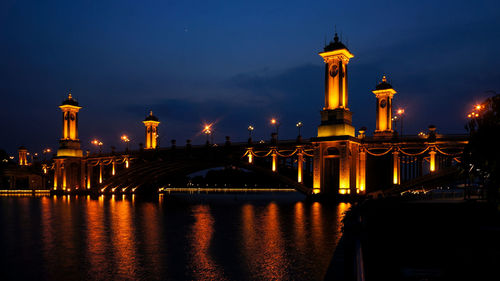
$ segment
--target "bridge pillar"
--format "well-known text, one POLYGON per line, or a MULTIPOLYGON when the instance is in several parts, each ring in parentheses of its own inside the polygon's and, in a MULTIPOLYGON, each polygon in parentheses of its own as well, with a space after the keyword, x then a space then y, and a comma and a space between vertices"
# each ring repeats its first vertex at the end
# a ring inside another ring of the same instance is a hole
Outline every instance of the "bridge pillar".
POLYGON ((99 163, 99 184, 101 184, 103 180, 103 163, 101 163, 103 162, 99 163))
POLYGON ((54 178, 53 185, 54 183, 53 189, 56 190, 58 189, 59 178, 60 172, 60 162, 57 158, 54 163, 54 178))
POLYGON ((357 193, 361 193, 361 194, 365 193, 366 187, 366 151, 362 147, 359 152, 359 157, 357 169, 358 173, 357 174, 357 180, 356 189, 357 193))
POLYGON ((314 153, 313 182, 313 193, 331 194, 329 195, 340 194, 344 195, 351 194, 355 194, 358 188, 359 181, 358 177, 359 173, 359 144, 350 138, 344 140, 340 141, 325 141, 317 142, 318 146, 314 153))
POLYGON ((91 164, 88 160, 87 162, 87 180, 86 184, 88 190, 89 189, 91 188, 92 170, 93 166, 91 164))
POLYGON ((276 152, 276 148, 273 148, 272 157, 272 170, 273 172, 277 172, 277 158, 278 156, 276 152))
POLYGON ((429 152, 430 159, 429 164, 430 162, 429 168, 431 173, 435 171, 436 169, 436 152, 434 148, 431 148, 429 152))
POLYGON ((86 160, 82 160, 80 167, 80 182, 79 187, 84 190, 85 188, 86 190, 86 175, 85 171, 86 167, 86 160))
POLYGON ((253 163, 253 159, 252 148, 248 148, 247 155, 248 159, 248 163, 251 164, 253 163))
POLYGON ((115 173, 116 162, 114 158, 112 161, 112 176, 114 176, 116 172, 115 173))
POLYGON ((298 174, 297 177, 298 177, 297 181, 300 183, 304 182, 303 181, 303 162, 304 162, 302 149, 300 146, 297 155, 298 156, 297 163, 298 174))
POLYGON ((62 189, 65 190, 66 190, 67 182, 67 170, 65 166, 66 166, 64 162, 61 166, 62 174, 62 189))
POLYGON ((397 151, 395 151, 392 153, 393 157, 393 184, 398 185, 400 184, 400 159, 399 152, 397 151))

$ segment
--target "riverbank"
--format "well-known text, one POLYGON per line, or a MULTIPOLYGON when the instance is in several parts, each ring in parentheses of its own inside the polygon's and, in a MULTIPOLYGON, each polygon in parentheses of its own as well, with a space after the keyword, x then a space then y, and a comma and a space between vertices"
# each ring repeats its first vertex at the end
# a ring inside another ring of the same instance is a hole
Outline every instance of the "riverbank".
POLYGON ((400 199, 386 199, 384 200, 368 201, 358 207, 361 218, 360 238, 363 246, 364 267, 366 280, 500 280, 500 273, 497 268, 500 263, 500 220, 498 212, 483 202, 456 200, 424 201, 408 201, 400 199))

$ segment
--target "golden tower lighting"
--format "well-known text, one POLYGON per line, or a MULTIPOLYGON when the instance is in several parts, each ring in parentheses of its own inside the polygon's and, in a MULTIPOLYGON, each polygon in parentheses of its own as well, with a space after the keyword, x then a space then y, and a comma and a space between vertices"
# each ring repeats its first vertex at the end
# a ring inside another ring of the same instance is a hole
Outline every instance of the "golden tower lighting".
POLYGON ((146 117, 144 121, 143 122, 146 128, 146 136, 145 149, 153 149, 157 148, 158 126, 160 124, 159 119, 155 116, 154 116, 152 111, 150 111, 150 115, 146 117))
POLYGON ((377 100, 376 115, 376 129, 374 133, 377 136, 392 136, 393 132, 392 123, 393 119, 392 114, 392 101, 393 97, 397 92, 393 88, 387 81, 386 76, 383 76, 381 81, 372 92, 375 94, 377 100))
POLYGON ((60 146, 57 152, 57 156, 82 157, 83 155, 82 151, 80 148, 80 141, 78 138, 78 112, 82 107, 79 106, 77 101, 73 98, 71 93, 68 93, 68 97, 59 107, 63 114, 63 132, 62 137, 60 140, 60 146))
POLYGON ((334 41, 325 47, 324 52, 318 53, 324 59, 325 65, 325 106, 321 112, 321 124, 318 128, 318 137, 345 136, 343 135, 354 136, 355 134, 354 127, 351 125, 352 121, 352 114, 349 110, 348 105, 348 90, 347 65, 354 56, 343 43, 339 41, 339 37, 335 33, 334 41))

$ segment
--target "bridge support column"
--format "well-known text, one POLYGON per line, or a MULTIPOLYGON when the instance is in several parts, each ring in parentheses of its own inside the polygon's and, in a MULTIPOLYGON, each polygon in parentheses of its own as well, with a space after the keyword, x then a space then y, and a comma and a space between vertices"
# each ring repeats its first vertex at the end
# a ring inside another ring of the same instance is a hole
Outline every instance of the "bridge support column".
POLYGON ((297 181, 300 183, 304 182, 303 181, 303 161, 304 161, 303 157, 303 153, 301 148, 299 148, 299 150, 297 154, 298 155, 297 164, 298 173, 297 177, 298 177, 297 181))
POLYGON ((58 178, 60 171, 60 166, 59 161, 55 160, 54 166, 54 174, 53 189, 56 190, 57 190, 58 186, 58 178))
POLYGON ((400 159, 399 152, 397 151, 395 151, 392 153, 393 157, 393 184, 398 185, 400 184, 400 159))
POLYGON ((65 190, 66 190, 67 180, 67 170, 64 163, 61 165, 62 173, 62 189, 65 190))
POLYGON ((125 160, 125 168, 129 168, 129 160, 127 157, 125 160))
POLYGON ((436 150, 435 152, 434 148, 431 148, 429 152, 430 158, 430 166, 429 168, 431 173, 435 171, 436 169, 436 150))
POLYGON ((248 163, 251 164, 253 163, 253 161, 252 148, 250 148, 249 147, 247 156, 248 158, 248 163))
POLYGON ((92 169, 94 167, 89 163, 91 162, 87 162, 87 180, 86 185, 87 189, 90 189, 91 187, 92 169))
POLYGON ((364 151, 364 148, 361 148, 359 152, 358 170, 357 177, 357 193, 365 193, 366 189, 366 151, 364 151))
POLYGON ((112 176, 116 175, 115 174, 116 161, 113 159, 112 162, 112 176))
POLYGON ((82 160, 81 164, 80 165, 80 181, 79 188, 83 190, 86 188, 86 176, 85 172, 86 164, 86 160, 82 160))
POLYGON ((103 163, 101 163, 103 162, 99 163, 99 184, 101 184, 103 179, 102 174, 103 176, 103 163))
POLYGON ((277 156, 276 149, 273 149, 272 156, 272 170, 273 172, 277 172, 277 156))

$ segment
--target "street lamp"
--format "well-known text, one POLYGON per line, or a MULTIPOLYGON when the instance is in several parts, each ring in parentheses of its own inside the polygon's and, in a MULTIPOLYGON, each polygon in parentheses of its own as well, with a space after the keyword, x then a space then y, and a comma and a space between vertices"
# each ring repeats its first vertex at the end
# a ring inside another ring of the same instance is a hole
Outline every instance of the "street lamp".
POLYGON ((298 129, 298 136, 301 136, 301 129, 303 126, 303 124, 300 120, 297 124, 296 122, 296 126, 298 129))
POLYGON ((247 129, 248 129, 249 134, 249 138, 251 139, 253 130, 254 130, 254 127, 251 125, 249 125, 247 129))
POLYGON ((127 135, 125 135, 125 134, 121 136, 121 140, 126 143, 126 151, 130 150, 129 149, 129 142, 130 140, 127 135))
POLYGON ((94 141, 91 141, 92 144, 98 146, 99 148, 99 154, 103 153, 102 152, 102 150, 103 142, 100 141, 96 139, 92 140, 94 141))
POLYGON ((278 121, 276 120, 278 119, 272 118, 270 121, 271 125, 275 126, 276 130, 276 140, 278 140, 279 126, 280 125, 278 121))
MULTIPOLYGON (((205 133, 207 137, 207 141, 206 141, 208 145, 210 143, 209 140, 210 135, 212 135, 212 124, 205 124, 204 126, 203 133, 205 133)), ((212 137, 212 141, 213 143, 213 139, 212 137)))
POLYGON ((401 137, 403 137, 403 119, 405 111, 403 108, 401 108, 397 110, 397 115, 401 121, 400 123, 401 137))
POLYGON ((44 162, 46 159, 46 154, 51 152, 51 149, 50 148, 46 148, 45 150, 44 148, 42 152, 44 156, 44 162))
POLYGON ((474 106, 473 111, 468 114, 467 117, 470 118, 478 118, 479 116, 480 111, 484 109, 485 108, 484 105, 478 104, 474 106))

